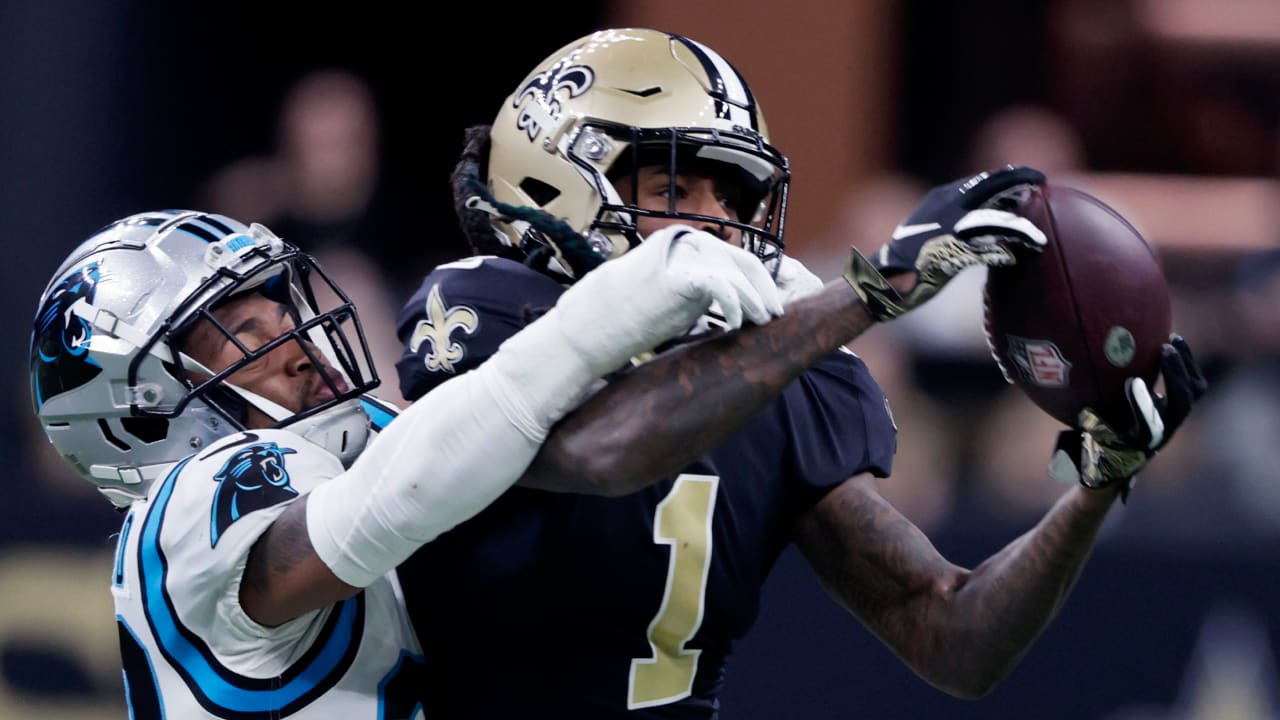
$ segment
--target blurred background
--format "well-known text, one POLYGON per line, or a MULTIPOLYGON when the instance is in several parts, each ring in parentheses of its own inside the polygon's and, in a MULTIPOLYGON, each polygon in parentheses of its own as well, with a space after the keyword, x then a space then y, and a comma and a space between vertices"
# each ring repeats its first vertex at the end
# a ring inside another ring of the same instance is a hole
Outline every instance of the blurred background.
MULTIPOLYGON (((7 378, 0 462, 9 468, 0 538, 0 718, 123 719, 125 714, 107 577, 119 515, 51 453, 32 417, 26 370, 30 326, 43 285, 70 248, 112 219, 145 209, 190 206, 263 222, 318 255, 355 299, 378 351, 384 396, 395 401, 393 314, 431 266, 466 253, 452 213, 447 179, 468 125, 487 121, 537 60, 598 26, 645 25, 687 35, 715 47, 747 76, 794 171, 787 249, 827 280, 836 276, 850 245, 874 251, 928 186, 1003 163, 1029 164, 1107 201, 1138 227, 1160 256, 1173 293, 1175 329, 1188 337, 1211 381, 1210 393, 1174 442, 1141 477, 1129 504, 1115 508, 1069 604, 1006 682, 984 701, 956 701, 924 684, 826 597, 796 553, 786 553, 767 585, 761 617, 730 667, 724 718, 1060 718, 1074 720, 1243 720, 1280 718, 1280 50, 1280 4, 1273 0, 850 0, 626 1, 495 7, 445 24, 434 11, 370 3, 325 12, 280 4, 7 0, 0 7, 0 216, 4 221, 0 378, 7 378)), ((854 344, 886 389, 900 430, 899 455, 884 492, 957 563, 976 563, 1030 527, 1062 491, 1044 471, 1059 426, 1001 378, 980 329, 982 272, 974 269, 918 314, 871 331, 854 344)))

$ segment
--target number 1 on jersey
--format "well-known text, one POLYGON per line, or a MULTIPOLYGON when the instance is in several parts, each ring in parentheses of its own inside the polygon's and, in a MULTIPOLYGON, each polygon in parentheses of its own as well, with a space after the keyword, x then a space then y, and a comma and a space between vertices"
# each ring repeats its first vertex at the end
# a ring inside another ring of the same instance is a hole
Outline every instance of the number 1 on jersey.
POLYGON ((629 682, 628 710, 664 704, 682 699, 690 694, 697 667, 700 650, 689 650, 684 647, 698 630, 703 619, 705 594, 712 549, 711 527, 719 478, 715 476, 684 474, 677 478, 670 492, 657 506, 654 523, 654 542, 671 546, 663 601, 647 632, 653 657, 632 659, 629 682))

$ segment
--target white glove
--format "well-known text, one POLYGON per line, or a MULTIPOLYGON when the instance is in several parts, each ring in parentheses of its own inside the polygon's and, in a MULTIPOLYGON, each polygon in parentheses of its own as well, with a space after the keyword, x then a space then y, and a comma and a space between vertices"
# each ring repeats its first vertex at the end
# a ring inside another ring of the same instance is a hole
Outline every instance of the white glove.
POLYGON ((632 357, 652 350, 667 340, 684 335, 715 302, 729 330, 738 329, 744 320, 760 325, 783 313, 781 293, 758 257, 711 234, 678 224, 660 229, 618 259, 609 260, 585 275, 560 298, 555 307, 568 342, 600 375, 617 369, 632 357))
POLYGON ((798 260, 783 253, 776 277, 776 282, 784 304, 788 304, 793 301, 819 292, 824 286, 823 281, 809 270, 798 260))
POLYGON ((724 311, 727 323, 736 329, 745 318, 760 325, 783 312, 779 291, 761 262, 752 254, 704 232, 676 226, 655 233, 633 250, 590 271, 561 296, 550 311, 505 341, 487 363, 440 385, 407 409, 360 456, 349 471, 312 491, 307 510, 308 532, 317 554, 339 579, 355 587, 365 587, 407 558, 415 549, 483 509, 518 479, 556 423, 586 395, 598 378, 625 365, 632 358, 684 333, 716 301, 724 311), (425 481, 421 469, 429 465, 432 471, 425 481))

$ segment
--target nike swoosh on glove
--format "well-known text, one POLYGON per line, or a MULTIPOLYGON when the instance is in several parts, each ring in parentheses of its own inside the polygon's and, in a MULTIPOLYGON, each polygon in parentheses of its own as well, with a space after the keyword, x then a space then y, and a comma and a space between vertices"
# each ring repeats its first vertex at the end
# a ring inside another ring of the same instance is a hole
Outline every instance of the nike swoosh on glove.
POLYGON ((893 319, 923 304, 939 292, 950 279, 969 267, 980 266, 995 267, 1012 265, 1016 262, 1012 247, 1019 246, 1040 250, 1048 242, 1045 234, 1029 220, 996 206, 1004 199, 1031 186, 1042 185, 1046 178, 1040 171, 1027 167, 1008 166, 961 179, 931 189, 910 216, 895 228, 891 240, 868 260, 854 248, 844 276, 878 321, 893 319), (900 293, 887 279, 909 271, 917 274, 916 282, 910 290, 900 293))

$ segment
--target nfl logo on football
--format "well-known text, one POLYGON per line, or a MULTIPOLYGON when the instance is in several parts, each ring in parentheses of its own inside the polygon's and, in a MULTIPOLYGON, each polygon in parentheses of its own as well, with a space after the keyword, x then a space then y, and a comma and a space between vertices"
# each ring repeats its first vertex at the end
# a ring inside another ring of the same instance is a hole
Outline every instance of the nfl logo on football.
POLYGON ((1071 363, 1066 360, 1054 343, 1044 340, 1031 340, 1014 336, 1008 336, 1009 354, 1024 377, 1031 382, 1042 387, 1060 388, 1068 386, 1071 363))

